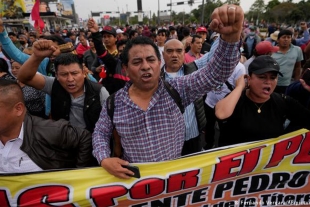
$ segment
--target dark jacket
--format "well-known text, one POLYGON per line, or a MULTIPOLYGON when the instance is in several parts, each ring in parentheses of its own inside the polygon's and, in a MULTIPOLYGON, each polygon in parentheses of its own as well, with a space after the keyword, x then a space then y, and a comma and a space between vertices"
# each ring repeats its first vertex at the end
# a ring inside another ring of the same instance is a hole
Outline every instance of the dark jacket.
POLYGON ((78 168, 82 167, 95 166, 96 162, 92 154, 92 138, 90 133, 86 130, 79 128, 75 128, 67 121, 62 119, 58 121, 48 120, 27 114, 25 115, 24 122, 24 132, 23 143, 20 149, 25 152, 38 166, 44 170, 52 169, 71 168, 78 168))
POLYGON ((106 76, 107 77, 102 80, 102 84, 107 90, 110 94, 114 93, 125 86, 126 83, 129 79, 126 75, 125 71, 122 69, 121 62, 118 57, 111 55, 105 48, 102 43, 102 37, 101 33, 97 32, 98 33, 92 33, 92 36, 96 50, 97 56, 97 60, 94 61, 91 68, 94 73, 98 73, 95 70, 97 67, 103 64, 105 65, 106 72, 106 76))
POLYGON ((201 54, 205 54, 210 51, 211 47, 211 45, 205 41, 205 42, 202 43, 202 47, 200 52, 201 54))
MULTIPOLYGON (((206 120, 204 108, 204 101, 203 97, 201 97, 194 102, 195 109, 195 113, 198 125, 199 131, 200 132, 204 130, 206 124, 206 120)), ((184 70, 184 75, 187 75, 194 72, 198 69, 195 63, 193 62, 187 64, 183 64, 184 70)), ((163 80, 165 79, 164 68, 164 66, 161 70, 161 75, 160 75, 163 80)))
MULTIPOLYGON (((102 108, 100 100, 100 93, 102 86, 89 80, 85 78, 84 83, 85 88, 84 111, 84 118, 86 125, 86 129, 93 132, 96 123, 99 117, 102 108)), ((52 119, 57 120, 62 119, 69 120, 69 117, 71 105, 71 98, 69 93, 61 86, 59 82, 55 79, 52 87, 51 100, 51 113, 52 119)))

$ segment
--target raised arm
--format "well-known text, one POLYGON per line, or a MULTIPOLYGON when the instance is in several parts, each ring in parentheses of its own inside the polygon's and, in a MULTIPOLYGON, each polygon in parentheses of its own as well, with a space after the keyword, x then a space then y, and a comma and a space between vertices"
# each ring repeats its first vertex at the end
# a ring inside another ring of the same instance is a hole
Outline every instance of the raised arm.
POLYGON ((91 17, 88 21, 87 25, 90 32, 91 31, 92 32, 92 36, 96 50, 97 55, 100 59, 105 65, 108 73, 114 74, 115 73, 115 69, 117 65, 117 60, 110 54, 108 52, 103 45, 102 40, 102 36, 100 32, 99 34, 99 29, 98 25, 94 19, 92 18, 91 17))
POLYGON ((209 27, 215 31, 221 33, 221 37, 219 38, 218 45, 212 46, 210 53, 204 57, 204 64, 198 63, 197 65, 199 69, 197 72, 176 79, 168 80, 171 84, 179 93, 182 99, 183 105, 186 106, 209 92, 219 87, 230 77, 234 70, 240 59, 240 54, 239 49, 241 44, 240 37, 241 39, 242 24, 244 17, 243 11, 241 7, 234 5, 224 5, 214 10, 212 16, 213 20, 209 27), (215 50, 213 46, 217 46, 215 50))
POLYGON ((237 80, 235 89, 228 95, 217 103, 215 107, 215 114, 218 119, 222 120, 227 118, 231 116, 241 95, 245 87, 245 79, 246 75, 241 75, 237 80))
MULTIPOLYGON (((4 28, 2 19, 0 17, 0 42, 2 43, 2 47, 3 49, 10 58, 21 64, 23 64, 28 60, 30 56, 24 53, 16 47, 8 36, 8 35, 4 28)), ((38 68, 38 72, 39 72, 44 75, 46 75, 46 68, 49 60, 46 58, 39 64, 38 68)))
POLYGON ((308 42, 310 38, 309 33, 306 22, 302 22, 300 26, 301 26, 301 28, 303 31, 303 36, 300 38, 296 39, 296 45, 299 46, 300 46, 307 43, 308 42))
POLYGON ((39 90, 43 89, 45 84, 45 80, 43 76, 42 75, 37 73, 37 69, 40 64, 44 58, 52 56, 57 56, 60 52, 58 47, 50 40, 39 40, 33 43, 33 53, 28 60, 24 63, 20 69, 20 71, 18 74, 18 80, 19 80, 23 83, 39 90))

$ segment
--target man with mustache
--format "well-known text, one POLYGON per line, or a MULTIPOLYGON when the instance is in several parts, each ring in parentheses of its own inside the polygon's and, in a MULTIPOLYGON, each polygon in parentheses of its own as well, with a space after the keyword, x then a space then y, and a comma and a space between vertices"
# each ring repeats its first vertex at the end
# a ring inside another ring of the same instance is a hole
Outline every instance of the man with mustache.
POLYGON ((98 119, 102 104, 109 95, 106 89, 99 84, 91 81, 86 78, 82 67, 77 56, 71 53, 65 53, 57 56, 54 61, 56 76, 52 77, 45 76, 37 73, 37 69, 43 59, 52 56, 58 52, 59 48, 53 44, 53 42, 49 40, 37 40, 33 46, 33 53, 27 61, 21 67, 17 78, 23 83, 39 90, 42 90, 51 96, 51 118, 55 120, 64 119, 69 120, 72 125, 76 127, 86 128, 88 131, 92 132, 98 119))
MULTIPOLYGON (((121 166, 134 162, 155 162, 169 160, 177 158, 181 156, 182 148, 184 143, 185 131, 185 124, 183 115, 176 103, 165 87, 165 83, 160 78, 160 54, 158 48, 151 39, 144 37, 137 37, 128 42, 123 52, 122 62, 127 73, 130 79, 123 88, 116 92, 114 96, 114 115, 112 121, 107 110, 107 104, 104 105, 94 131, 93 136, 93 153, 100 165, 111 174, 117 177, 127 179, 135 173, 121 166), (111 158, 110 141, 112 133, 115 128, 119 136, 123 150, 123 154, 122 158, 111 158)), ((219 40, 218 46, 210 62, 196 72, 188 75, 171 79, 167 82, 179 93, 183 105, 185 107, 204 95, 213 88, 219 87, 230 75, 239 61, 239 53, 241 30, 244 18, 244 14, 241 7, 234 5, 227 5, 227 4, 213 10, 212 18, 211 29, 222 34, 219 40)))

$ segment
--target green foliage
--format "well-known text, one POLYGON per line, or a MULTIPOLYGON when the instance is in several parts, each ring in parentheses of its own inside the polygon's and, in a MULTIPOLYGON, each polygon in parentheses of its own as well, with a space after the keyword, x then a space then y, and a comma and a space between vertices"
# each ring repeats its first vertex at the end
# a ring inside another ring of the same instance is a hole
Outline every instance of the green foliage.
POLYGON ((310 0, 302 0, 297 3, 293 3, 293 1, 289 0, 284 1, 276 0, 271 0, 264 6, 264 10, 262 7, 264 2, 263 0, 256 0, 252 5, 249 12, 246 13, 246 18, 249 19, 255 19, 259 17, 261 20, 262 18, 267 22, 274 22, 281 23, 294 24, 298 22, 303 20, 308 21, 310 20, 310 0))
MULTIPOLYGON (((246 19, 255 21, 258 20, 260 21, 263 20, 267 22, 288 23, 296 23, 303 20, 310 21, 310 0, 302 0, 294 4, 292 0, 270 0, 265 6, 264 0, 256 0, 251 6, 249 11, 245 15, 246 19)), ((202 15, 204 13, 204 17, 203 21, 205 24, 211 21, 210 17, 214 9, 226 3, 231 4, 240 4, 240 0, 205 0, 204 9, 202 13, 202 4, 199 5, 197 9, 192 9, 191 14, 187 14, 183 12, 176 13, 175 11, 172 11, 172 20, 175 24, 180 23, 188 24, 196 22, 196 23, 200 23, 202 15)), ((144 19, 144 22, 148 22, 153 25, 157 24, 157 14, 154 13, 151 19, 152 20, 144 19)), ((129 21, 133 24, 137 20, 134 18, 129 21)))

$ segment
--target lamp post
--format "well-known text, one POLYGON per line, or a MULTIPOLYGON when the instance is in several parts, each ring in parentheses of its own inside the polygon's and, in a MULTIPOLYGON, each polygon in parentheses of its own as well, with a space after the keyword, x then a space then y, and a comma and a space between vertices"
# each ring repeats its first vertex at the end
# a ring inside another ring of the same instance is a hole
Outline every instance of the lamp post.
POLYGON ((204 0, 202 0, 202 12, 201 21, 201 25, 203 25, 204 21, 204 0))
POLYGON ((158 0, 158 27, 160 24, 160 1, 158 0))

